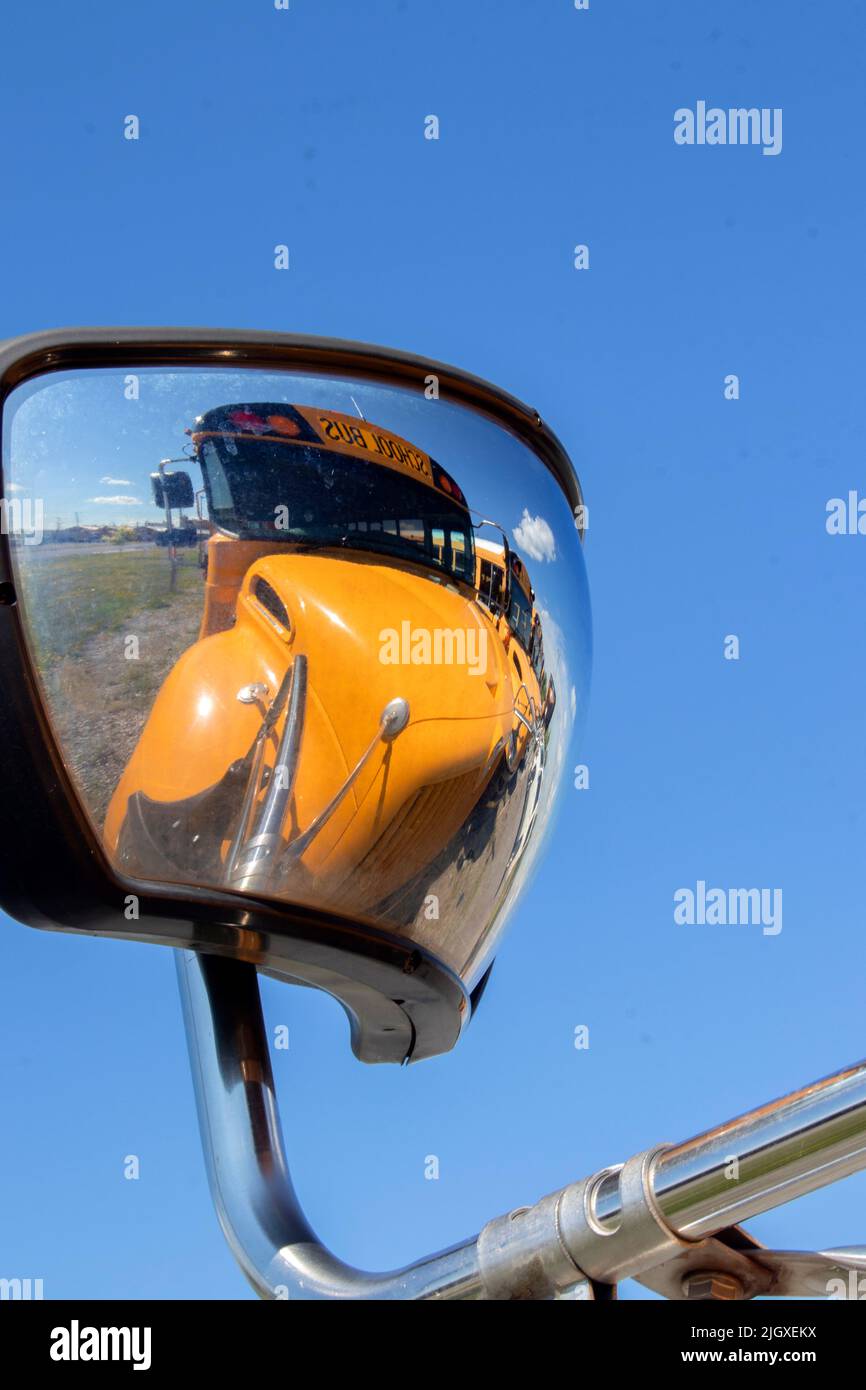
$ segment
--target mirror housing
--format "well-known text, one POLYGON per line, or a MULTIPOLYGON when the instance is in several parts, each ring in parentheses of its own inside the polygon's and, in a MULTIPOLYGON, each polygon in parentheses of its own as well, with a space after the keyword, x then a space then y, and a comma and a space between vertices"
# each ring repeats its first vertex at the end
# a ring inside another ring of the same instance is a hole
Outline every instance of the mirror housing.
MULTIPOLYGON (((489 977, 489 967, 472 988, 435 954, 371 923, 320 908, 190 884, 154 883, 123 874, 110 862, 81 801, 49 716, 17 601, 15 572, 7 533, 0 536, 0 660, 4 674, 4 699, 0 704, 0 734, 5 752, 0 818, 3 852, 0 868, 0 908, 30 926, 185 947, 248 961, 273 977, 323 989, 339 999, 349 1018, 353 1050, 362 1061, 412 1061, 449 1050, 459 1037, 489 977)), ((48 373, 89 368, 231 367, 320 372, 417 390, 434 377, 439 395, 492 421, 527 445, 555 478, 575 518, 584 516, 581 490, 564 449, 535 412, 496 388, 455 368, 385 349, 325 339, 194 329, 87 329, 36 334, 0 345, 0 405, 14 389, 48 373)), ((190 475, 176 472, 162 477, 163 502, 174 507, 194 505, 190 475)))
POLYGON ((183 471, 175 471, 161 470, 150 474, 153 498, 156 506, 162 511, 166 508, 177 509, 190 508, 195 505, 195 493, 190 475, 183 471))

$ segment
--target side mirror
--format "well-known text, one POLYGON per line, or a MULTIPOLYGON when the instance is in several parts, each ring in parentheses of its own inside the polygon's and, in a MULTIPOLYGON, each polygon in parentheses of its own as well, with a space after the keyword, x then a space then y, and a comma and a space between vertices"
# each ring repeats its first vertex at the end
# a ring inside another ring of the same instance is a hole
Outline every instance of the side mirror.
POLYGON ((588 594, 576 517, 583 500, 569 457, 536 413, 487 383, 440 364, 380 349, 324 340, 181 330, 84 331, 18 340, 1 349, 4 535, 0 536, 0 660, 3 666, 0 907, 32 926, 156 942, 241 959, 278 978, 324 989, 340 1000, 349 1016, 353 1049, 364 1061, 414 1061, 452 1048, 477 1004, 506 922, 527 885, 565 785, 588 688, 591 638, 588 594), (204 574, 194 546, 205 534, 192 520, 176 527, 159 512, 194 506, 196 488, 205 493, 209 526, 204 574), (520 565, 508 616, 501 611, 509 555, 520 565), (471 516, 499 516, 509 536, 474 527, 471 516), (183 449, 191 471, 153 470, 154 457, 172 462, 183 449), (136 401, 123 388, 130 372, 140 378, 136 401))
POLYGON ((193 507, 195 503, 195 493, 190 475, 182 471, 172 472, 165 471, 150 473, 152 494, 155 505, 162 511, 167 507, 172 509, 193 507))

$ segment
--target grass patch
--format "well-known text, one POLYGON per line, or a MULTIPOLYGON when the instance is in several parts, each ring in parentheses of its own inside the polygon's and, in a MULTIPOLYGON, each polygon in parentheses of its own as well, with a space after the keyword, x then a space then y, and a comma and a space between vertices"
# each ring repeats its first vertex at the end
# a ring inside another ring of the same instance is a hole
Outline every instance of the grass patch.
POLYGON ((25 625, 64 758, 78 782, 83 801, 97 827, 101 826, 111 795, 134 748, 163 680, 184 650, 196 641, 203 609, 204 582, 194 554, 182 556, 175 591, 170 590, 170 562, 164 549, 106 550, 96 545, 86 550, 36 547, 18 550, 17 586, 25 625), (137 658, 129 660, 124 637, 135 634, 139 642, 137 658))
POLYGON ((40 666, 47 667, 81 651, 90 636, 116 632, 141 613, 187 606, 190 590, 201 593, 203 582, 194 554, 185 557, 178 568, 176 592, 170 591, 170 567, 167 552, 160 548, 106 552, 96 545, 83 552, 69 546, 70 554, 22 546, 17 551, 19 587, 22 591, 22 610, 40 666))

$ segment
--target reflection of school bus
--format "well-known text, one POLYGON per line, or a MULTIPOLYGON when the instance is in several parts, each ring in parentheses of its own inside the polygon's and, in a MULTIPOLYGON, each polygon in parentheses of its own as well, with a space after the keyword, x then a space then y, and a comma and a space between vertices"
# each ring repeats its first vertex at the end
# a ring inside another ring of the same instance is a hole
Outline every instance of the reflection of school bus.
POLYGON ((544 719, 545 727, 548 727, 553 716, 556 703, 556 694, 554 682, 551 675, 548 680, 544 709, 544 719))
POLYGON ((545 678, 541 620, 534 606, 534 595, 526 568, 520 558, 504 544, 498 544, 486 539, 476 539, 476 586, 480 599, 490 610, 495 620, 498 634, 509 657, 509 672, 514 693, 515 722, 512 760, 523 755, 528 742, 538 730, 543 711, 545 678))
POLYGON ((512 773, 525 758, 528 740, 539 736, 540 691, 531 657, 533 612, 528 578, 516 555, 501 576, 502 612, 478 598, 474 534, 461 488, 432 458, 391 432, 339 412, 303 406, 258 404, 221 407, 198 418, 191 433, 212 523, 200 638, 170 670, 108 809, 105 845, 126 873, 209 882, 375 917, 377 905, 418 876, 455 837, 503 762, 512 773))

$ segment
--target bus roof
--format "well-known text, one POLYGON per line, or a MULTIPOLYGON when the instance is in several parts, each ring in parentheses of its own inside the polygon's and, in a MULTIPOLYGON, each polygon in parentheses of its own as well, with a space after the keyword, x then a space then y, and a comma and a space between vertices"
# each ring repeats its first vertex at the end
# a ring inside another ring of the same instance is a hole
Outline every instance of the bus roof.
POLYGON ((475 540, 475 544, 476 552, 481 554, 486 559, 490 559, 504 566, 504 558, 505 548, 503 543, 492 540, 488 538, 481 538, 476 535, 475 540))
POLYGON ((265 441, 316 447, 358 458, 414 478, 443 493, 461 508, 469 510, 464 495, 455 480, 430 456, 394 432, 354 416, 318 407, 280 403, 231 404, 215 408, 197 418, 190 433, 195 447, 208 437, 253 438, 265 441))

